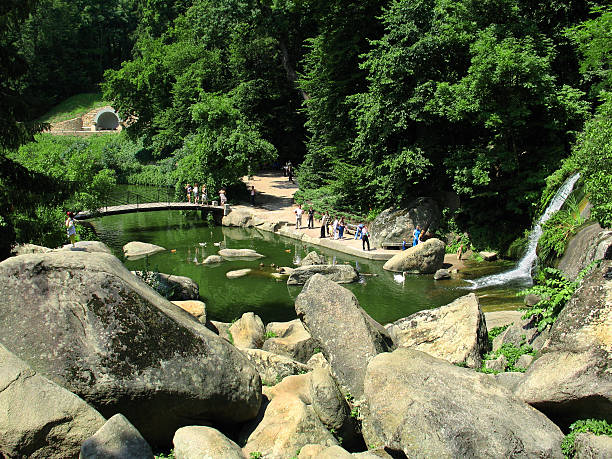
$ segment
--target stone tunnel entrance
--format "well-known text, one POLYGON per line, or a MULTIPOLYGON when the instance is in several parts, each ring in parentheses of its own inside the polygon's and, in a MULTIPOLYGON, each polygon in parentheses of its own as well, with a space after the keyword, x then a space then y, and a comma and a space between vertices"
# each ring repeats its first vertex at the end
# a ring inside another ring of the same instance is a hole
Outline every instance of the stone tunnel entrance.
POLYGON ((116 130, 119 126, 119 119, 116 113, 111 109, 106 109, 99 112, 95 118, 94 121, 95 130, 116 130))

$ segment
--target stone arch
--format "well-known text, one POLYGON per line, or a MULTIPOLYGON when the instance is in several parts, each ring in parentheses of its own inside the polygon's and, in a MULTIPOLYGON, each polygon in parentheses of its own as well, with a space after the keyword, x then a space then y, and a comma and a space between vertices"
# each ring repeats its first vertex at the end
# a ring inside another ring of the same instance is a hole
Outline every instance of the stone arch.
POLYGON ((116 130, 119 126, 120 121, 118 116, 116 112, 111 108, 104 108, 97 113, 93 121, 96 130, 116 130))

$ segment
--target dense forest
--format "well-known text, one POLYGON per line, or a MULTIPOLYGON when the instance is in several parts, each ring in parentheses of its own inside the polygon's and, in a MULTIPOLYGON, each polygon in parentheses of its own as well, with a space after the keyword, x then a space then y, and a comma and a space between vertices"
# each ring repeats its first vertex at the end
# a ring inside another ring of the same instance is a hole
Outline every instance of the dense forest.
POLYGON ((299 198, 321 210, 333 209, 370 218, 387 207, 407 205, 418 196, 433 196, 443 205, 446 229, 467 232, 476 246, 503 248, 522 235, 561 182, 574 171, 583 171, 582 183, 594 206, 593 215, 605 226, 612 225, 612 71, 612 10, 607 1, 549 0, 405 0, 372 1, 320 0, 76 0, 7 0, 0 7, 0 70, 1 226, 5 253, 12 240, 42 242, 66 206, 93 206, 116 181, 135 181, 176 186, 195 181, 212 186, 236 186, 246 172, 289 160, 298 165, 299 198), (38 116, 73 93, 101 91, 129 124, 124 136, 102 145, 103 141, 60 141, 37 136, 38 144, 28 144, 41 127, 38 116), (447 204, 449 194, 459 206, 447 204))

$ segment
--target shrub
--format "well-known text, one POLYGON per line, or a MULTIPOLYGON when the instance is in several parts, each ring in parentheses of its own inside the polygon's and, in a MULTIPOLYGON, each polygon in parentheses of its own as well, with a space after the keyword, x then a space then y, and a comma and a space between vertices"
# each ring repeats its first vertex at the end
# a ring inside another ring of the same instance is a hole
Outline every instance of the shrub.
POLYGON ((591 419, 586 419, 584 420, 579 420, 573 423, 570 427, 570 432, 564 439, 561 446, 563 453, 566 458, 574 458, 576 453, 575 448, 575 438, 579 433, 586 432, 590 432, 596 435, 603 435, 612 436, 612 425, 605 420, 591 419))
POLYGON ((578 230, 585 220, 581 217, 578 204, 574 195, 568 198, 565 207, 552 215, 542 226, 543 232, 538 244, 538 255, 545 265, 550 265, 554 259, 562 256, 566 249, 568 243, 571 238, 578 230))

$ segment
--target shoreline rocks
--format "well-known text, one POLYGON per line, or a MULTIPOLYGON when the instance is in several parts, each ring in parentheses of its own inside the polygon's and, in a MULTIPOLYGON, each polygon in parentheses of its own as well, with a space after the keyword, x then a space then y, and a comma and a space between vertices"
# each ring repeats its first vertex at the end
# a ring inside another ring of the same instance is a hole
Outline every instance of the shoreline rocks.
POLYGON ((402 251, 385 262, 383 266, 385 270, 397 272, 403 272, 419 274, 433 274, 438 270, 442 268, 444 262, 445 248, 444 242, 437 238, 433 238, 402 251))
POLYGON ((288 278, 287 285, 301 285, 306 283, 310 278, 316 274, 321 275, 330 280, 340 284, 345 283, 351 283, 356 281, 359 279, 359 275, 355 268, 350 265, 325 265, 319 264, 317 265, 311 265, 303 266, 293 269, 288 278))

